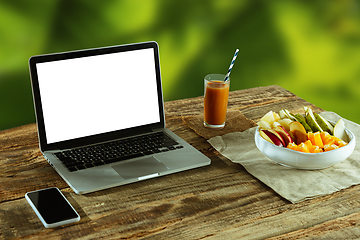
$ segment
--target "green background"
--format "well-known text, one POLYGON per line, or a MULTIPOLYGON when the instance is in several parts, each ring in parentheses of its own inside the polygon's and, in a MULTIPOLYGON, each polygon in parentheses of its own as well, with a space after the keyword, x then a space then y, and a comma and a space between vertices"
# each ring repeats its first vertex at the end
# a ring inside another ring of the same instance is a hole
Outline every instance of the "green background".
POLYGON ((360 101, 360 3, 354 0, 335 1, 325 0, 311 1, 205 0, 104 0, 100 1, 88 0, 0 0, 0 130, 35 122, 27 60, 33 55, 154 40, 159 43, 164 96, 166 101, 203 95, 203 77, 209 73, 226 73, 236 47, 240 51, 231 75, 231 90, 238 90, 247 88, 277 84, 291 91, 306 100, 326 110, 336 112, 342 116, 360 124, 360 112, 357 105, 360 101))

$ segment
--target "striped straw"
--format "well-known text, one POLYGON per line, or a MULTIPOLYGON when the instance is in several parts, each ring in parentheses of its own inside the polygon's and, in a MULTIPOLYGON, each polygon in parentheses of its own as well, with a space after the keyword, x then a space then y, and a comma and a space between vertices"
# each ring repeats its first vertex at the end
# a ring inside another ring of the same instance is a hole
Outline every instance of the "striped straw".
POLYGON ((225 77, 224 81, 227 81, 230 75, 230 73, 232 69, 237 56, 239 51, 239 49, 236 49, 234 56, 232 60, 228 71, 225 77))

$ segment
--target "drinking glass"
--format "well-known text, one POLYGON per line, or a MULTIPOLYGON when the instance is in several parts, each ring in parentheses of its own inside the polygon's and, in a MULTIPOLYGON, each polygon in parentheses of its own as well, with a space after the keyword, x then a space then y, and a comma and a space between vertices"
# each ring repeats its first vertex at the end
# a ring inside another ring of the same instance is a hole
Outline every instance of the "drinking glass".
POLYGON ((230 78, 226 81, 224 81, 226 75, 220 74, 207 74, 204 79, 204 126, 209 128, 220 129, 224 127, 226 118, 228 98, 230 82, 230 78))

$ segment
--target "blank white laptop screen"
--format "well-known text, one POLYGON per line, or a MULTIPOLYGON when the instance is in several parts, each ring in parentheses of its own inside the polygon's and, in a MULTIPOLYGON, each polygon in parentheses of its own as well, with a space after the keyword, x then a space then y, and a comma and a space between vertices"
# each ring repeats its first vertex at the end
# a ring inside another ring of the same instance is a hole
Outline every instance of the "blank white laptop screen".
POLYGON ((153 48, 139 50, 86 57, 42 63, 37 63, 37 70, 47 142, 49 144, 67 140, 139 126, 160 122, 159 109, 156 80, 155 63, 153 48))

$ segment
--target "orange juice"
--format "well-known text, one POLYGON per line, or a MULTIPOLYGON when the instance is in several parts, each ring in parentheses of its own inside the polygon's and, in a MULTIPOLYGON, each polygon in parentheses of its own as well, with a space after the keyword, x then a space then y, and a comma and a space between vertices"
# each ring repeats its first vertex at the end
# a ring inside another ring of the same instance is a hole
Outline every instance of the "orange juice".
POLYGON ((230 81, 209 81, 205 80, 205 85, 204 108, 204 123, 205 127, 220 128, 224 127, 225 123, 227 108, 229 88, 230 81))

